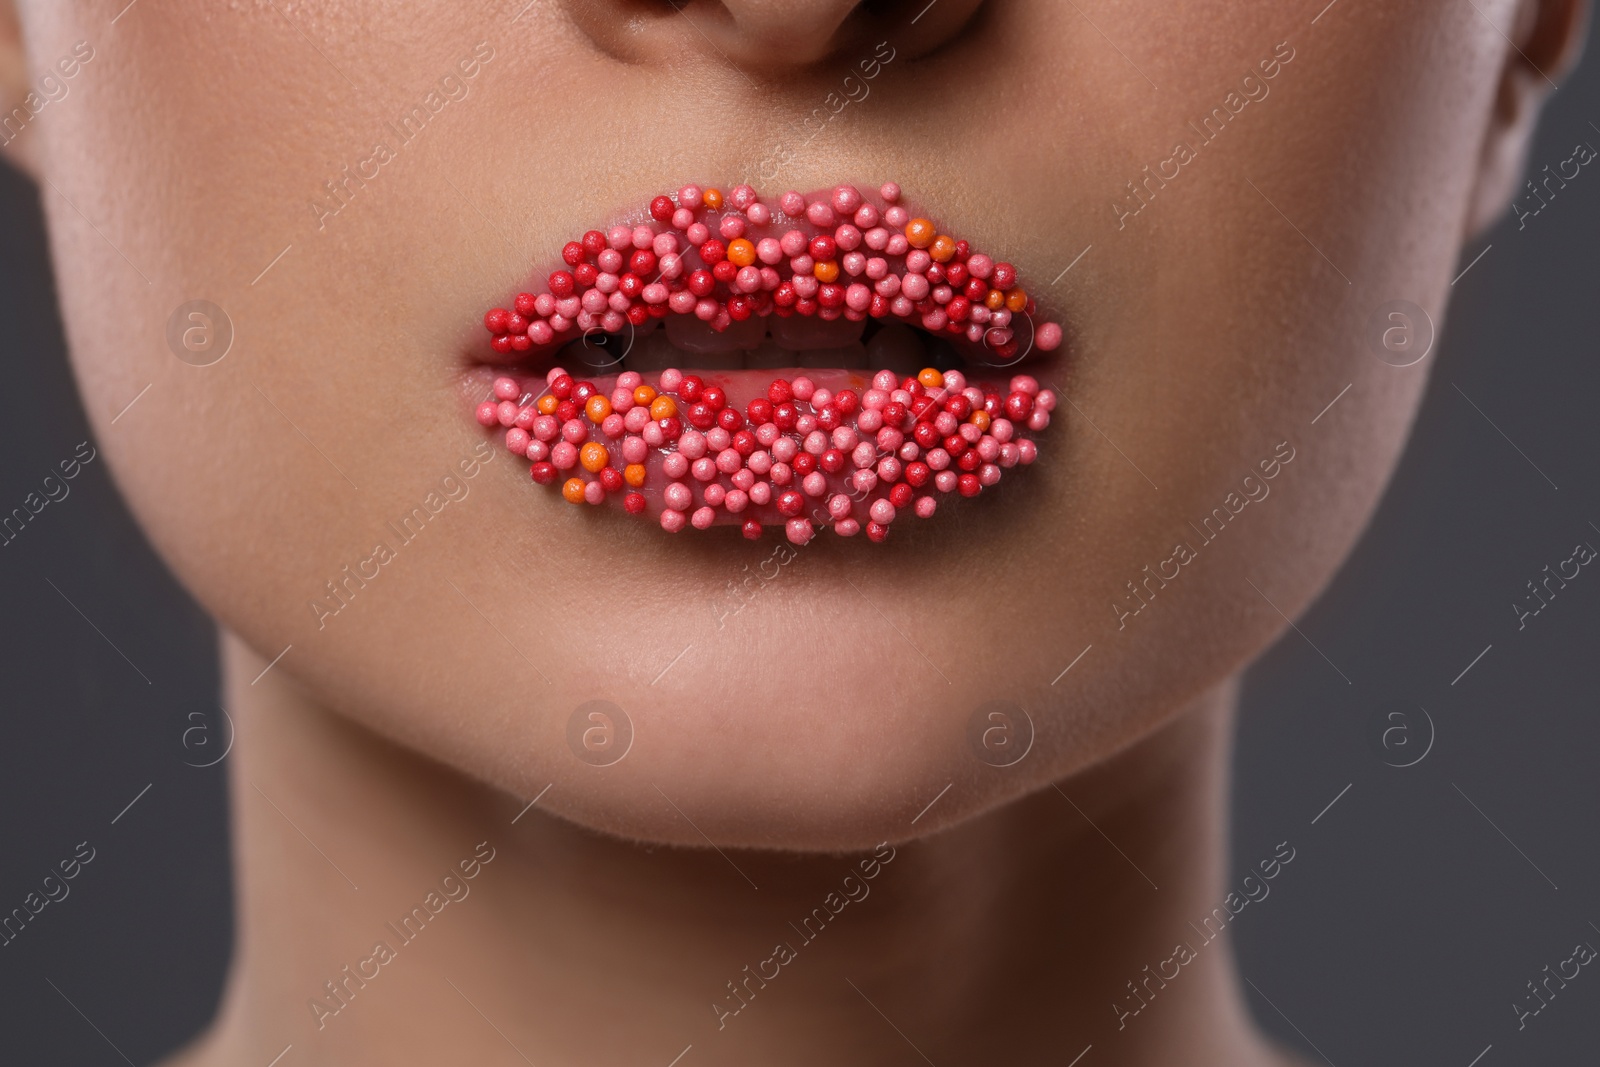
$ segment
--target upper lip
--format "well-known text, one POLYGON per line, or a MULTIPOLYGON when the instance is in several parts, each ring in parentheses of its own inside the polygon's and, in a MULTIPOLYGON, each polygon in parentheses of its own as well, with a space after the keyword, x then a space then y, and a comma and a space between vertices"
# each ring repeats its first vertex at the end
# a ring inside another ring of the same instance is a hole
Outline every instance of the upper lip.
POLYGON ((823 301, 839 307, 835 319, 904 324, 951 341, 976 374, 990 368, 999 374, 1060 344, 1059 320, 1029 294, 996 311, 987 306, 1004 281, 1010 293, 1025 292, 1020 277, 1006 278, 1008 264, 938 229, 910 232, 900 218, 937 221, 936 215, 899 198, 897 187, 864 190, 847 184, 811 193, 764 197, 746 185, 726 190, 689 185, 628 211, 563 247, 563 259, 537 275, 529 288, 484 316, 489 335, 479 334, 469 353, 474 362, 536 364, 551 357, 565 344, 597 332, 626 333, 671 314, 703 317, 713 303, 708 326, 719 332, 740 321, 782 317, 785 303, 802 313, 823 301), (958 336, 939 325, 953 314, 968 327, 958 336), (916 276, 912 294, 896 291, 900 279, 916 276), (791 235, 799 230, 807 247, 791 235))

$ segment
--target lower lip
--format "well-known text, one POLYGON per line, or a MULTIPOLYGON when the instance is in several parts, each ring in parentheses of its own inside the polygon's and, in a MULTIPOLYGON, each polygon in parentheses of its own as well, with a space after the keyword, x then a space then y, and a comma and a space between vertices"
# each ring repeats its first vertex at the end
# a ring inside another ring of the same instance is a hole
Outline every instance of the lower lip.
MULTIPOLYGON (((889 300, 853 293, 849 306, 814 300, 795 308, 793 288, 785 305, 769 278, 764 289, 741 290, 729 276, 690 308, 683 278, 705 264, 694 246, 682 253, 683 267, 622 313, 612 277, 610 307, 588 306, 570 317, 556 310, 557 291, 569 296, 578 264, 606 266, 600 251, 573 243, 564 256, 574 271, 552 279, 552 294, 519 296, 516 311, 485 316, 496 343, 470 377, 494 397, 477 405, 476 420, 487 429, 502 431, 506 449, 531 461, 530 475, 573 505, 607 506, 655 522, 668 532, 737 525, 752 540, 775 526, 793 543, 806 544, 821 530, 883 542, 895 524, 932 517, 945 499, 975 498, 1038 456, 1033 436, 1047 428, 1057 397, 1029 374, 1010 376, 990 365, 970 376, 960 370, 925 368, 918 374, 816 367, 761 370, 637 371, 592 376, 548 365, 564 344, 585 334, 655 327, 663 314, 693 315, 717 333, 754 326, 773 313, 909 323, 934 336, 971 340, 1011 365, 1027 355, 1011 329, 997 352, 982 345, 988 334, 976 326, 948 327, 949 286, 938 308, 889 307, 889 300), (669 312, 659 291, 670 286, 675 299, 669 312)), ((861 217, 880 211, 902 227, 894 232, 906 272, 928 258, 897 235, 913 236, 893 185, 883 187, 884 208, 867 205, 861 217)), ((743 187, 729 196, 730 208, 755 202, 750 229, 720 221, 728 249, 748 232, 744 255, 770 223, 750 190, 743 187)), ((980 275, 994 275, 995 264, 940 235, 943 264, 981 262, 980 275)), ((671 213, 655 210, 656 230, 697 237, 679 203, 671 213)), ((868 202, 850 186, 806 199, 848 211, 868 202)), ((1050 323, 1036 329, 1027 314, 1027 346, 1053 350, 1060 342, 1060 327, 1050 323)), ((806 213, 792 192, 782 199, 791 222, 775 233, 791 232, 806 213)), ((614 227, 606 246, 620 252, 624 235, 643 249, 637 227, 614 227)), ((686 186, 697 221, 712 198, 686 186)), ((891 257, 880 227, 876 252, 891 257)), ((847 281, 866 282, 858 262, 847 281)), ((822 210, 808 220, 814 236, 822 210)))
POLYGON ((589 395, 559 367, 542 378, 495 376, 494 397, 477 406, 478 423, 503 430, 505 448, 532 461, 530 473, 536 483, 558 486, 564 499, 574 505, 619 505, 627 513, 656 520, 668 532, 737 524, 751 540, 777 526, 792 543, 805 544, 821 529, 883 542, 896 521, 932 518, 943 497, 973 498, 999 483, 1010 469, 1031 464, 1039 454, 1032 436, 1048 426, 1057 397, 1028 375, 1012 377, 1004 392, 965 383, 952 372, 925 371, 919 379, 898 379, 893 373, 816 369, 771 372, 627 373, 588 379, 589 395))

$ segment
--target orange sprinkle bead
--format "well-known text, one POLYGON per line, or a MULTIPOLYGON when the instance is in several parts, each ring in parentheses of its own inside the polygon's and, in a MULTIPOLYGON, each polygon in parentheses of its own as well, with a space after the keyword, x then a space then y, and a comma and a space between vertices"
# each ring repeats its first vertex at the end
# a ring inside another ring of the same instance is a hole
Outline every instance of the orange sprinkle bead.
POLYGON ((739 267, 751 266, 756 260, 756 249, 753 243, 743 238, 739 238, 732 241, 727 247, 727 259, 739 267))
POLYGON ((985 297, 985 304, 991 310, 999 310, 1005 306, 1005 293, 997 289, 990 289, 985 297))
POLYGON ((563 484, 562 493, 565 500, 573 504, 583 504, 585 499, 585 484, 582 479, 574 477, 569 479, 563 484))
POLYGON ((648 385, 640 385, 633 391, 633 398, 636 406, 649 407, 658 395, 656 390, 648 385))
POLYGON ((611 457, 605 446, 597 442, 589 442, 584 445, 580 451, 580 462, 585 469, 591 473, 597 473, 607 466, 611 457))
POLYGON ((813 275, 820 283, 831 283, 837 281, 840 271, 839 264, 835 261, 830 260, 816 263, 813 269, 813 275))
POLYGON ((944 263, 952 259, 956 251, 956 241, 947 235, 941 234, 934 239, 928 249, 931 258, 936 262, 944 263))
POLYGON ((916 376, 919 383, 927 389, 932 391, 943 387, 943 374, 935 368, 925 368, 916 376))
POLYGON ((603 422, 612 412, 612 408, 608 398, 600 394, 595 394, 588 399, 585 405, 585 413, 591 422, 597 425, 603 422))
POLYGON ((677 413, 677 406, 671 397, 663 395, 658 397, 650 404, 650 415, 653 420, 659 420, 674 417, 677 413))
POLYGON ((1008 310, 1014 313, 1022 313, 1028 304, 1028 295, 1022 288, 1018 287, 1011 290, 1006 297, 1005 305, 1008 310))
POLYGON ((975 426, 981 431, 986 432, 989 430, 992 420, 988 412, 981 409, 973 412, 968 421, 975 426))
POLYGON ((554 415, 558 407, 560 402, 558 398, 552 394, 547 394, 544 396, 540 397, 535 406, 537 411, 543 415, 554 415))
POLYGON ((624 480, 630 487, 639 488, 644 484, 647 477, 647 468, 642 464, 629 464, 623 471, 624 480))
POLYGON ((905 236, 912 247, 920 249, 927 249, 935 240, 937 233, 933 223, 929 220, 924 218, 917 218, 909 221, 905 228, 905 236))
POLYGON ((706 188, 703 193, 703 200, 706 207, 711 210, 720 210, 723 206, 724 201, 723 194, 718 190, 714 188, 706 188))

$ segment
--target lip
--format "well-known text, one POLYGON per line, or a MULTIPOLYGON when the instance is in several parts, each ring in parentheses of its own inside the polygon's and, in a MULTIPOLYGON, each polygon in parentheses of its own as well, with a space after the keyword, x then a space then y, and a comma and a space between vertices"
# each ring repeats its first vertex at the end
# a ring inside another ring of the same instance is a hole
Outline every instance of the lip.
POLYGON ((487 342, 474 347, 468 383, 493 391, 473 412, 484 429, 503 431, 505 448, 530 460, 533 481, 557 486, 572 504, 608 504, 656 521, 669 532, 737 524, 752 538, 779 524, 791 542, 804 544, 821 526, 883 542, 896 519, 932 517, 944 496, 978 497, 1010 468, 1032 464, 1058 398, 1029 372, 1060 348, 1064 331, 1027 294, 1015 269, 944 233, 903 203, 893 183, 867 194, 850 185, 765 200, 747 185, 722 192, 690 185, 568 245, 543 285, 484 315, 487 342))

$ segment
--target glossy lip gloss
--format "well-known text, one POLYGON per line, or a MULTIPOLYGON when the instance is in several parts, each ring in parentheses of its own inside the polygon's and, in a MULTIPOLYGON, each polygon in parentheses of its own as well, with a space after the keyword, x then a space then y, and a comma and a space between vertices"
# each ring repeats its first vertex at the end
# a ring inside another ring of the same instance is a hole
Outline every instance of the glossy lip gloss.
POLYGON ((507 449, 530 460, 533 481, 553 485, 573 504, 619 504, 626 513, 654 518, 667 531, 737 524, 753 539, 774 523, 796 544, 807 543, 821 526, 882 542, 898 517, 932 517, 942 495, 977 496, 1014 466, 1031 464, 1058 398, 1029 374, 1003 374, 1035 351, 1054 352, 1064 340, 1059 323, 1034 320, 1038 310, 1011 266, 974 250, 902 205, 899 187, 889 182, 872 198, 849 184, 811 195, 785 193, 774 207, 742 184, 727 192, 691 185, 651 200, 646 214, 568 243, 543 293, 520 293, 510 308, 494 308, 483 317, 491 348, 479 361, 502 369, 475 415, 483 427, 502 429, 507 449), (946 358, 957 352, 981 367, 970 376, 957 367, 927 365, 915 374, 827 367, 782 372, 722 369, 690 373, 668 366, 594 377, 549 364, 583 338, 640 335, 670 318, 684 357, 763 344, 768 331, 803 345, 808 331, 844 338, 885 322, 914 326, 946 358))

